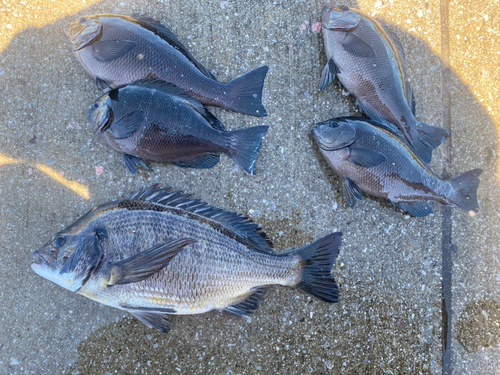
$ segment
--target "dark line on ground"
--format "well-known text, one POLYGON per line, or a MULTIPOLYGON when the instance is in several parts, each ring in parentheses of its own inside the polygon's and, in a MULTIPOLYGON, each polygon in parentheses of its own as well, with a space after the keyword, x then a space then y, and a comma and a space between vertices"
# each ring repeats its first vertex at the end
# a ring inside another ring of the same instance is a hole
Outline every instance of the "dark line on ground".
MULTIPOLYGON (((452 375, 452 270, 452 231, 451 206, 443 206, 441 211, 442 215, 442 353, 443 375, 452 375)), ((449 0, 441 0, 440 5, 441 31, 442 93, 442 103, 443 107, 442 120, 442 126, 451 132, 451 113, 450 109, 451 103, 450 93, 449 89, 451 80, 450 64, 449 29, 449 0)), ((451 138, 444 143, 443 179, 449 179, 449 172, 451 168, 451 138)))

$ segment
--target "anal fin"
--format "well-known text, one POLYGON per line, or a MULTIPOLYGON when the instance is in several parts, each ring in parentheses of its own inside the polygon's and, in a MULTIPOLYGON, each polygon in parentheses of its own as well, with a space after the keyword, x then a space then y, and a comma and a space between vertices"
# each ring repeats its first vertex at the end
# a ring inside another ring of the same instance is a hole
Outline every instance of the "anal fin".
POLYGON ((163 333, 166 333, 170 331, 170 325, 166 317, 166 313, 163 311, 155 311, 149 310, 135 309, 123 307, 123 308, 135 317, 144 324, 151 328, 154 328, 163 333))
POLYGON ((206 169, 214 167, 218 163, 220 159, 220 155, 216 154, 208 154, 193 159, 188 161, 178 162, 174 162, 172 163, 180 167, 189 168, 206 169))
POLYGON ((245 296, 241 302, 228 306, 223 310, 233 314, 244 317, 248 317, 255 312, 258 307, 259 302, 261 301, 267 290, 263 288, 254 288, 249 296, 245 296))
POLYGON ((422 201, 418 202, 407 203, 407 202, 396 203, 395 206, 415 217, 424 217, 432 213, 434 213, 433 212, 432 208, 428 202, 422 201))

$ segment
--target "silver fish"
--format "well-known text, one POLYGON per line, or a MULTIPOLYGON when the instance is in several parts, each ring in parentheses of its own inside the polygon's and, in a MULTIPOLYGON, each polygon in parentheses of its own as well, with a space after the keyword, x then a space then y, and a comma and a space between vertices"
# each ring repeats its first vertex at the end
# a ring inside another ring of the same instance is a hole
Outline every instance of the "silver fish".
POLYGON ((89 74, 96 79, 97 86, 102 89, 119 87, 146 78, 156 78, 173 84, 185 90, 205 105, 219 106, 230 110, 260 117, 268 115, 261 102, 263 85, 268 70, 267 66, 260 67, 227 83, 218 82, 212 74, 202 65, 193 56, 168 28, 151 18, 137 15, 133 17, 110 14, 99 14, 79 18, 77 21, 70 23, 65 31, 70 40, 75 57, 89 74))
POLYGON ((320 123, 312 131, 313 136, 328 164, 341 179, 343 192, 349 206, 353 207, 356 201, 363 199, 363 192, 390 201, 397 207, 416 217, 423 217, 433 212, 428 200, 470 211, 478 211, 477 190, 482 169, 475 169, 453 178, 449 182, 439 179, 412 151, 410 146, 396 128, 361 118, 351 117, 340 117, 320 123))
POLYGON ((166 82, 152 79, 145 79, 121 88, 113 89, 97 100, 87 113, 90 122, 107 143, 114 149, 123 153, 123 161, 131 173, 136 174, 138 164, 148 169, 143 159, 164 162, 170 162, 182 167, 201 168, 211 168, 219 162, 221 152, 227 154, 249 173, 254 173, 256 161, 263 137, 268 130, 268 126, 258 126, 246 129, 231 131, 224 131, 224 126, 199 102, 183 90, 166 82))
POLYGON ((265 292, 264 286, 281 285, 300 289, 326 302, 333 303, 338 301, 338 287, 331 273, 341 242, 341 233, 333 233, 301 249, 279 254, 273 252, 270 242, 259 227, 240 215, 214 208, 170 189, 159 190, 154 186, 127 199, 98 206, 52 238, 46 245, 34 253, 35 264, 31 268, 39 275, 67 289, 104 304, 128 311, 143 323, 164 332, 170 330, 165 314, 198 314, 214 310, 221 310, 246 317, 254 312, 265 292))
POLYGON ((406 75, 403 46, 394 33, 387 32, 378 21, 358 10, 345 6, 341 8, 324 7, 322 14, 322 26, 324 41, 328 62, 323 71, 320 85, 320 89, 327 87, 337 77, 345 88, 356 97, 357 103, 365 114, 374 121, 394 123, 408 140, 417 155, 426 163, 430 162, 433 149, 440 145, 449 134, 446 129, 435 127, 419 122, 415 119, 415 103, 413 93, 406 75))

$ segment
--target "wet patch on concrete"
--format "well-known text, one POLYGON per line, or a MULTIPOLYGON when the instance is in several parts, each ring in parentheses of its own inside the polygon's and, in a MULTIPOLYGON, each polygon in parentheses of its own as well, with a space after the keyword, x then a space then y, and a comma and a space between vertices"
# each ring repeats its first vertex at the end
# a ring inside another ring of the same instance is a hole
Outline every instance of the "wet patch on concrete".
POLYGON ((262 217, 257 220, 259 224, 273 243, 274 247, 279 250, 286 250, 303 245, 307 245, 315 240, 309 233, 299 228, 304 217, 302 211, 298 210, 293 210, 291 215, 278 218, 273 220, 262 217))
POLYGON ((456 337, 459 342, 468 353, 475 353, 484 348, 498 346, 500 343, 500 302, 493 300, 483 300, 467 305, 455 325, 456 337))
POLYGON ((358 374, 373 373, 396 374, 435 373, 439 365, 432 354, 433 336, 440 333, 437 317, 405 303, 405 295, 387 295, 384 299, 377 295, 378 285, 361 283, 347 286, 339 276, 342 287, 341 304, 326 305, 303 294, 281 288, 271 288, 250 322, 227 314, 210 313, 192 316, 171 316, 172 331, 166 335, 148 328, 132 317, 123 319, 100 329, 78 345, 79 359, 70 374, 86 375, 95 374, 104 369, 107 373, 132 374, 210 373, 223 374, 330 374, 347 373, 358 374), (346 341, 340 337, 350 337, 346 341))

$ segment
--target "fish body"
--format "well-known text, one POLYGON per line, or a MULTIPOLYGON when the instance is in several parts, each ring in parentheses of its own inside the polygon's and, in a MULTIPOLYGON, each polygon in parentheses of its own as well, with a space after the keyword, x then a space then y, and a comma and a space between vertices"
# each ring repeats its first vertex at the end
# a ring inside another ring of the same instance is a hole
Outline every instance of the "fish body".
POLYGON ((345 6, 341 8, 324 7, 322 15, 322 26, 324 41, 328 62, 323 72, 320 88, 325 88, 337 77, 345 88, 356 97, 358 104, 364 113, 374 121, 393 123, 404 135, 418 156, 426 163, 430 162, 433 149, 441 144, 449 134, 446 129, 435 127, 419 122, 415 118, 415 103, 413 93, 406 75, 406 69, 402 44, 393 33, 389 34, 375 19, 355 9, 345 6))
POLYGON ((478 211, 477 192, 481 170, 475 169, 447 181, 440 180, 413 152, 410 146, 396 129, 361 118, 335 118, 318 124, 313 131, 313 136, 328 164, 342 180, 343 191, 349 205, 353 207, 356 201, 362 199, 364 192, 376 197, 386 199, 401 209, 417 217, 425 216, 433 212, 428 201, 435 201, 445 205, 450 205, 470 211, 478 211))
POLYGON ((109 14, 99 14, 80 18, 76 21, 69 24, 66 33, 70 40, 75 57, 89 74, 94 77, 99 88, 116 88, 146 78, 156 78, 173 84, 185 90, 205 105, 212 105, 247 114, 261 117, 267 115, 261 102, 264 80, 268 70, 267 66, 260 67, 228 83, 221 83, 201 64, 193 56, 168 28, 146 16, 128 16, 109 14))
POLYGON ((124 87, 111 90, 96 101, 89 109, 87 113, 90 122, 111 147, 123 153, 125 164, 131 173, 136 174, 137 165, 146 166, 143 160, 151 160, 163 162, 171 162, 182 167, 203 168, 210 168, 219 162, 219 154, 224 153, 236 160, 246 171, 253 174, 257 157, 263 137, 267 131, 268 126, 261 126, 235 131, 224 131, 224 126, 200 103, 183 90, 160 80, 146 79, 124 87))
POLYGON ((264 293, 263 286, 280 285, 299 288, 327 302, 338 302, 338 287, 330 272, 339 251, 341 233, 331 234, 302 249, 278 254, 271 249, 271 244, 260 228, 242 216, 210 207, 172 190, 159 190, 153 187, 125 200, 106 204, 94 208, 73 224, 53 237, 44 247, 34 253, 36 263, 31 266, 35 272, 65 288, 104 304, 126 310, 149 326, 165 332, 170 328, 164 314, 198 314, 213 310, 224 310, 243 317, 253 313, 264 293))

